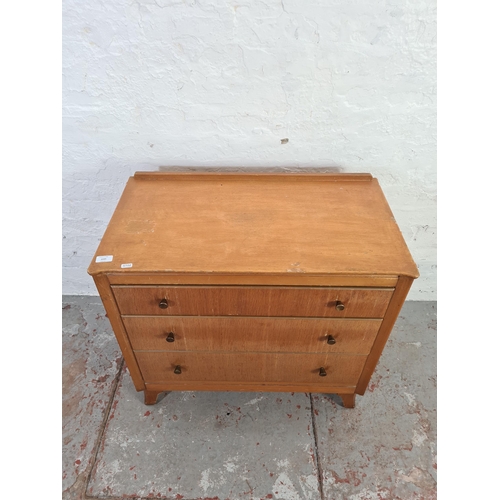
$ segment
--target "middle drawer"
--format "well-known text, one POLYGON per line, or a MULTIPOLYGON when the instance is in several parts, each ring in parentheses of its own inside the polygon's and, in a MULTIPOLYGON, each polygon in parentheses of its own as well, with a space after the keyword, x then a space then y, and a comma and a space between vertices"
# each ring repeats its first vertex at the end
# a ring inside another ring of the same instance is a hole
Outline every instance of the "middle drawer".
POLYGON ((373 319, 345 319, 258 317, 173 316, 169 317, 147 316, 126 316, 122 318, 134 350, 183 351, 220 351, 303 352, 348 353, 368 354, 383 320, 373 319))

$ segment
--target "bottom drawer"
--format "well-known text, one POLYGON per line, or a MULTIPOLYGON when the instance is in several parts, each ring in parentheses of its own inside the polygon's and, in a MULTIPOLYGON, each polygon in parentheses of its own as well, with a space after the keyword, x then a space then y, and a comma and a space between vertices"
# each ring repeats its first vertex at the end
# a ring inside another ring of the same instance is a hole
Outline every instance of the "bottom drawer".
POLYGON ((142 351, 135 354, 144 379, 147 384, 171 382, 193 381, 202 382, 266 382, 293 383, 311 383, 328 386, 356 386, 358 380, 366 360, 366 356, 358 355, 314 354, 238 353, 176 352, 152 352, 142 351), (325 375, 319 375, 322 367, 325 375))

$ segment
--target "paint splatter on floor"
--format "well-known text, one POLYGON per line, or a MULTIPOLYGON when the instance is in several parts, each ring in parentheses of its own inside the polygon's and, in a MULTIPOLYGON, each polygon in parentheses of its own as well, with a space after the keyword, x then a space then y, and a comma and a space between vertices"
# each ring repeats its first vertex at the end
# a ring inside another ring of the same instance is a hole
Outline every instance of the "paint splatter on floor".
POLYGON ((81 500, 87 495, 99 498, 158 498, 171 500, 248 499, 316 500, 322 498, 346 500, 430 500, 436 499, 436 304, 431 302, 410 302, 405 304, 365 395, 356 397, 356 409, 344 409, 336 395, 293 393, 238 393, 174 392, 160 398, 157 405, 145 407, 142 393, 136 393, 126 366, 116 380, 122 359, 98 297, 64 297, 63 315, 63 500, 81 500))

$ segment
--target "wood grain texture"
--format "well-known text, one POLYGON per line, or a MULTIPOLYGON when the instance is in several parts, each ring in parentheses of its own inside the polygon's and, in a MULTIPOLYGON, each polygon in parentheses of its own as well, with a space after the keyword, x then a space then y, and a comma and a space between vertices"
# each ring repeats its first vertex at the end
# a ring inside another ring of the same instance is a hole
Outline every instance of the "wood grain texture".
POLYGON ((209 381, 188 381, 184 382, 179 380, 160 383, 146 383, 147 389, 158 394, 163 392, 178 391, 226 391, 249 392, 317 392, 333 394, 353 394, 356 386, 342 386, 330 385, 325 381, 319 386, 313 383, 297 382, 292 383, 262 382, 244 382, 222 381, 213 382, 209 381))
POLYGON ((155 404, 159 393, 174 390, 295 391, 340 393, 345 407, 354 407, 355 394, 364 393, 411 285, 419 273, 377 181, 369 174, 184 173, 140 172, 130 178, 88 271, 93 276, 137 391, 145 390, 145 404, 155 404), (96 262, 96 256, 109 255, 108 262, 96 262), (330 334, 336 339, 334 345, 326 343, 330 334), (159 308, 160 300, 165 299, 169 307, 159 308), (170 331, 175 341, 165 342, 170 331), (320 376, 320 368, 326 370, 326 376, 320 376), (339 301, 345 308, 336 308, 339 301))
POLYGON ((135 353, 146 383, 167 383, 171 381, 204 382, 257 382, 284 383, 308 383, 321 387, 326 385, 355 386, 365 363, 366 357, 361 355, 311 354, 242 353, 172 352, 159 352, 141 351, 135 353), (319 376, 320 367, 325 367, 327 375, 323 377, 319 376), (181 368, 181 374, 175 374, 174 370, 177 365, 181 368))
POLYGON ((108 281, 105 275, 93 276, 96 287, 98 291, 112 328, 128 368, 135 387, 138 392, 145 388, 143 379, 126 331, 121 319, 120 314, 115 301, 108 281))
POLYGON ((161 173, 130 178, 89 268, 89 274, 108 273, 164 272, 181 273, 246 273, 295 274, 299 285, 303 274, 399 275, 418 276, 418 271, 376 179, 364 175, 358 180, 333 174, 271 175, 233 174, 187 175, 161 173), (95 263, 95 256, 113 255, 112 262, 95 263), (132 264, 132 268, 122 269, 121 264, 132 264))
POLYGON ((356 393, 362 395, 364 394, 387 341, 396 321, 403 304, 412 284, 413 279, 408 277, 402 276, 400 278, 377 336, 362 372, 356 388, 356 393))
POLYGON ((283 181, 284 176, 287 182, 302 182, 305 180, 317 182, 361 181, 370 181, 374 178, 368 173, 291 173, 261 172, 178 172, 169 172, 159 171, 153 172, 139 171, 134 174, 134 179, 151 180, 166 180, 185 181, 214 180, 221 179, 225 181, 240 181, 243 179, 250 179, 262 182, 267 182, 271 180, 283 181))
POLYGON ((369 354, 382 320, 324 319, 245 317, 175 316, 171 317, 126 316, 122 318, 134 350, 188 351, 265 352, 298 352, 311 353, 315 352, 369 354), (335 344, 327 344, 329 334, 334 338, 335 344), (165 341, 172 331, 173 342, 165 341))
POLYGON ((351 287, 383 287, 394 288, 398 280, 397 276, 362 275, 358 276, 346 275, 301 275, 299 285, 297 276, 290 274, 236 274, 178 273, 162 273, 158 272, 149 274, 137 273, 108 274, 108 279, 112 285, 263 285, 286 286, 323 286, 340 287, 344 286, 351 287))
POLYGON ((113 292, 122 315, 171 315, 288 316, 383 318, 393 292, 392 289, 295 287, 254 287, 218 286, 196 287, 192 286, 150 287, 131 287, 113 286, 113 292), (166 299, 169 307, 162 309, 158 305, 162 299, 166 299), (337 301, 343 302, 344 310, 337 310, 336 305, 337 301))

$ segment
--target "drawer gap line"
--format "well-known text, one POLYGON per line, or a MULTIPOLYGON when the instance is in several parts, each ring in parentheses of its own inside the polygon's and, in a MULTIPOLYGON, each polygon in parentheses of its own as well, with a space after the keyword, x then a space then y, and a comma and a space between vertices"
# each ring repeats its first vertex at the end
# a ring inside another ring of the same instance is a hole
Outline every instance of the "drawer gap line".
POLYGON ((313 354, 347 356, 357 356, 364 357, 368 356, 369 352, 364 353, 354 352, 356 353, 342 352, 308 351, 254 351, 244 350, 238 351, 216 350, 162 350, 148 349, 146 350, 134 350, 134 353, 180 353, 199 354, 204 353, 230 355, 234 354, 235 355, 243 353, 256 354, 269 354, 271 355, 282 354, 302 355, 313 354))
POLYGON ((184 315, 162 314, 151 315, 127 314, 122 314, 122 318, 177 318, 238 318, 261 319, 276 319, 299 320, 309 319, 314 320, 323 320, 328 321, 335 320, 350 321, 348 320, 359 321, 365 320, 368 321, 380 321, 385 318, 369 317, 345 317, 335 316, 329 317, 319 316, 321 317, 313 316, 257 316, 235 315, 184 315))

